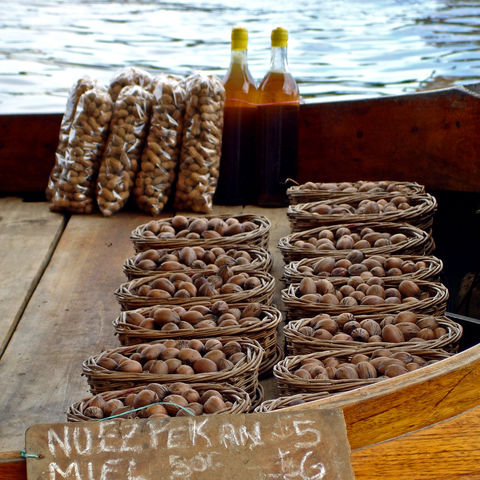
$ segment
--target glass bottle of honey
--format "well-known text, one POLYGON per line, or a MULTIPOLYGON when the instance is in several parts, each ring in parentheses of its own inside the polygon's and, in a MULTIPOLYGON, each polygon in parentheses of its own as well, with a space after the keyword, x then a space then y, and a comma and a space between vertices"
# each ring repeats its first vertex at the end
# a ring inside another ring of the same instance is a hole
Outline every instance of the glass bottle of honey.
POLYGON ((298 135, 298 123, 299 107, 301 99, 297 85, 287 66, 287 53, 288 33, 286 29, 279 27, 271 32, 271 65, 269 70, 258 87, 257 100, 258 105, 257 134, 257 158, 259 178, 258 193, 258 204, 262 206, 280 206, 288 204, 286 193, 286 183, 288 178, 295 178, 297 165, 298 135))
POLYGON ((255 164, 256 90, 255 82, 248 69, 247 56, 248 32, 244 27, 233 27, 231 35, 231 61, 229 69, 223 80, 226 96, 224 111, 224 121, 222 145, 222 154, 220 164, 220 172, 214 201, 219 204, 238 205, 254 202, 256 198, 255 182, 252 181, 252 174, 255 164))

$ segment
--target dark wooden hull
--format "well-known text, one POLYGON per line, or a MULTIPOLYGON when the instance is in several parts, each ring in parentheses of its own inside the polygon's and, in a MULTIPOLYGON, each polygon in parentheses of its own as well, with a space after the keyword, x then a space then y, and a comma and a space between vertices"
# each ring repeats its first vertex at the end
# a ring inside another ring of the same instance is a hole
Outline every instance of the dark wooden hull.
MULTIPOLYGON (((469 89, 461 87, 415 94, 362 100, 307 104, 301 106, 299 123, 298 182, 313 181, 347 181, 360 179, 378 179, 415 180, 431 190, 471 192, 480 192, 480 137, 477 132, 480 115, 480 96, 474 92, 477 86, 473 85, 469 89)), ((58 136, 61 114, 0 115, 0 164, 2 171, 0 178, 0 193, 40 193, 44 190, 53 162, 58 136)))

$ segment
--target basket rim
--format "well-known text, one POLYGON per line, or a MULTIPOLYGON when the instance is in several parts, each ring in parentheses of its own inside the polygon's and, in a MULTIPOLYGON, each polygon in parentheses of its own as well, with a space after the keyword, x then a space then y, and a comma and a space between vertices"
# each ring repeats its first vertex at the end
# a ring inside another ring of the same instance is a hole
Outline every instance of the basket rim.
MULTIPOLYGON (((228 245, 228 249, 232 248, 241 251, 246 251, 254 254, 255 258, 253 258, 251 263, 242 265, 236 265, 229 267, 236 273, 254 271, 256 270, 269 272, 272 266, 273 261, 271 252, 262 246, 243 244, 237 245, 228 245)), ((193 268, 186 266, 182 269, 169 271, 161 270, 144 270, 136 266, 135 261, 138 256, 144 252, 137 252, 132 256, 128 257, 123 264, 123 271, 129 280, 158 273, 165 273, 200 272, 206 269, 198 268, 193 268)), ((183 247, 177 248, 157 248, 153 250, 165 250, 169 253, 175 253, 180 251, 183 247)), ((220 245, 210 246, 204 249, 209 250, 213 248, 224 248, 220 245)))
MULTIPOLYGON (((300 355, 288 355, 274 366, 273 373, 279 384, 281 383, 288 388, 302 388, 302 386, 316 388, 323 388, 326 390, 333 387, 346 387, 350 386, 353 388, 388 379, 389 377, 383 376, 367 379, 303 379, 293 374, 291 371, 305 359, 316 358, 322 359, 327 357, 344 358, 360 353, 367 355, 373 354, 379 347, 361 352, 355 349, 349 349, 329 350, 300 355)), ((419 356, 425 359, 425 357, 441 360, 452 356, 452 354, 441 349, 419 349, 411 349, 408 353, 419 356)))
MULTIPOLYGON (((159 278, 164 278, 176 273, 174 272, 164 272, 139 278, 123 283, 115 290, 114 294, 123 309, 132 309, 128 306, 135 304, 137 308, 144 306, 163 305, 167 304, 171 305, 190 306, 208 303, 222 300, 228 303, 238 303, 251 298, 253 302, 257 298, 266 298, 267 303, 272 303, 275 286, 275 278, 270 273, 256 270, 248 272, 243 272, 260 278, 261 285, 252 289, 230 294, 221 294, 210 297, 203 296, 199 296, 188 298, 173 298, 162 299, 151 297, 138 296, 131 293, 131 289, 142 285, 159 278)), ((216 272, 209 270, 203 270, 199 272, 175 272, 188 274, 205 273, 207 276, 216 274, 216 272)))
POLYGON ((406 253, 413 249, 417 249, 428 244, 432 237, 429 233, 417 227, 407 223, 383 222, 351 222, 328 225, 324 225, 299 232, 295 232, 280 238, 277 245, 283 256, 289 262, 293 257, 302 258, 307 258, 327 256, 332 256, 342 258, 354 250, 361 250, 365 255, 401 253, 402 252, 406 253), (351 229, 378 228, 380 232, 388 229, 398 233, 408 233, 406 241, 392 245, 381 247, 373 247, 362 249, 326 250, 313 250, 302 247, 297 247, 293 245, 294 241, 313 236, 325 230, 334 230, 345 227, 351 229))
MULTIPOLYGON (((237 377, 248 372, 253 369, 258 371, 261 362, 263 357, 264 350, 256 340, 245 337, 216 337, 215 339, 226 342, 235 341, 246 347, 246 358, 235 364, 231 370, 208 373, 197 373, 193 375, 171 374, 153 374, 149 372, 133 373, 110 370, 98 365, 98 361, 115 353, 134 353, 139 346, 144 345, 153 345, 167 341, 166 339, 130 346, 123 346, 103 351, 99 354, 88 357, 82 364, 82 375, 99 380, 133 381, 153 383, 172 383, 176 382, 195 383, 201 383, 205 382, 216 383, 221 383, 225 378, 237 377)), ((185 341, 179 339, 178 342, 185 341)))
MULTIPOLYGON (((291 186, 287 190, 287 196, 294 198, 303 196, 307 197, 309 193, 314 194, 324 194, 330 197, 333 196, 348 196, 354 194, 369 194, 380 193, 379 191, 375 192, 371 191, 359 192, 347 192, 329 189, 315 189, 305 188, 306 183, 327 185, 328 184, 339 185, 347 182, 312 182, 314 181, 291 186)), ((400 181, 392 180, 358 180, 353 182, 348 182, 355 186, 365 183, 396 185, 412 188, 413 192, 397 192, 397 194, 407 195, 414 193, 420 193, 425 192, 425 187, 417 182, 400 181)), ((380 192, 390 193, 385 190, 380 192)))
MULTIPOLYGON (((122 320, 131 312, 143 313, 158 308, 174 308, 175 306, 171 305, 153 306, 145 307, 134 310, 126 311, 121 312, 117 318, 112 323, 115 329, 115 335, 126 335, 134 337, 151 334, 152 338, 159 339, 194 338, 211 338, 217 335, 222 336, 244 336, 243 334, 259 333, 272 329, 276 329, 282 320, 282 312, 275 306, 262 304, 262 309, 268 318, 258 324, 244 327, 243 326, 215 327, 193 330, 179 330, 164 332, 164 336, 160 334, 163 330, 157 330, 149 329, 131 324, 122 320), (153 333, 157 334, 154 337, 153 333)), ((251 302, 230 303, 228 307, 237 308, 245 307, 252 304, 251 302)))
MULTIPOLYGON (((411 350, 415 348, 430 349, 441 348, 454 344, 459 341, 463 333, 463 329, 461 325, 445 316, 437 316, 425 314, 416 314, 420 318, 434 316, 440 325, 448 330, 446 334, 436 339, 416 342, 408 341, 395 343, 391 342, 373 342, 341 341, 323 340, 308 336, 299 331, 299 328, 306 325, 310 322, 311 318, 303 318, 298 320, 294 320, 285 325, 284 330, 285 341, 293 350, 298 344, 298 348, 307 349, 311 349, 311 353, 320 350, 332 350, 344 348, 354 348, 359 351, 364 349, 379 348, 385 348, 393 350, 411 350)), ((354 320, 372 319, 378 322, 378 319, 371 315, 357 315, 354 320)))
MULTIPOLYGON (((252 241, 254 245, 258 243, 262 246, 266 246, 271 226, 270 220, 265 216, 246 213, 237 215, 222 214, 216 215, 187 215, 186 218, 191 219, 206 218, 204 219, 219 218, 223 219, 234 218, 244 221, 251 221, 259 226, 256 229, 227 237, 214 238, 208 239, 190 239, 184 238, 164 239, 160 239, 153 237, 147 237, 143 236, 143 232, 147 229, 148 222, 137 226, 130 234, 130 239, 133 243, 137 251, 143 251, 145 247, 150 248, 157 246, 164 247, 178 248, 195 245, 200 246, 223 246, 240 243, 246 244, 252 241)), ((170 223, 173 217, 155 219, 158 223, 170 223)))
POLYGON ((259 406, 255 408, 254 413, 265 413, 276 410, 280 410, 283 408, 287 408, 293 405, 288 405, 288 401, 289 402, 297 400, 302 400, 306 399, 305 403, 319 399, 324 398, 329 396, 329 392, 316 392, 312 393, 298 393, 293 395, 283 396, 263 401, 259 406))
MULTIPOLYGON (((209 383, 191 383, 187 385, 197 391, 206 391, 212 389, 219 391, 223 395, 227 395, 231 398, 235 398, 231 407, 211 414, 230 413, 243 413, 248 412, 251 408, 251 399, 248 392, 234 385, 226 383, 209 383)), ((139 386, 118 390, 110 390, 91 395, 71 404, 66 412, 68 421, 95 421, 98 420, 84 415, 84 411, 95 398, 100 397, 107 400, 124 398, 131 393, 137 393, 147 387, 147 385, 139 385, 139 386)), ((170 384, 159 384, 167 386, 170 384)))
POLYGON ((389 199, 400 195, 388 194, 359 194, 337 198, 332 198, 315 202, 299 203, 289 206, 287 210, 287 215, 295 227, 297 223, 316 225, 322 225, 335 223, 339 223, 343 220, 352 219, 352 222, 369 221, 398 221, 410 223, 417 222, 421 222, 422 218, 428 215, 433 215, 437 207, 437 202, 435 197, 427 193, 413 195, 407 196, 409 200, 418 202, 405 210, 397 210, 393 212, 386 212, 371 214, 348 213, 336 214, 320 214, 308 211, 308 209, 321 204, 328 205, 338 203, 339 199, 343 203, 347 204, 359 202, 363 200, 389 199))
MULTIPOLYGON (((427 263, 427 268, 413 272, 400 275, 380 277, 383 279, 413 279, 428 280, 439 274, 443 269, 443 264, 442 260, 435 256, 431 255, 419 255, 396 254, 392 255, 385 255, 386 258, 401 258, 402 260, 415 262, 422 261, 427 263)), ((323 256, 302 258, 301 260, 294 260, 285 265, 283 277, 287 282, 292 283, 299 282, 298 278, 308 277, 313 278, 324 278, 328 279, 345 278, 351 278, 352 274, 345 277, 324 276, 306 272, 299 272, 298 268, 304 266, 312 266, 317 262, 324 258, 330 257, 336 260, 334 256, 327 255, 323 256)), ((367 254, 365 259, 380 255, 378 254, 367 254)))
MULTIPOLYGON (((288 312, 300 309, 306 311, 335 314, 336 313, 370 314, 381 313, 392 313, 409 310, 419 313, 423 311, 427 312, 431 309, 444 305, 446 308, 446 303, 449 297, 449 292, 445 285, 441 283, 415 279, 411 280, 418 285, 432 289, 436 292, 435 296, 413 303, 409 302, 407 303, 384 305, 358 305, 350 307, 342 305, 332 305, 324 303, 314 303, 303 300, 294 294, 299 287, 300 283, 293 283, 281 291, 281 297, 288 312)), ((384 281, 386 287, 398 285, 401 280, 390 278, 384 281)), ((345 284, 349 278, 342 277, 337 279, 333 282, 335 286, 345 284)), ((442 314, 445 313, 445 309, 443 309, 442 314)))

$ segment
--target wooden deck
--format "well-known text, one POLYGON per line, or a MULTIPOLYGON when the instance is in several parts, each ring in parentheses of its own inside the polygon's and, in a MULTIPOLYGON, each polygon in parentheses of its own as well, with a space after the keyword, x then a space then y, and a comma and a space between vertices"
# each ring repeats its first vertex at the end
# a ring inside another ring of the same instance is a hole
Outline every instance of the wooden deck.
MULTIPOLYGON (((136 213, 123 213, 108 219, 95 215, 72 216, 67 222, 62 215, 49 212, 47 203, 26 203, 17 198, 0 199, 1 266, 3 274, 0 285, 0 338, 2 342, 0 364, 0 451, 19 450, 23 448, 25 429, 34 423, 61 422, 66 420, 65 412, 70 404, 89 395, 85 378, 81 377, 81 364, 84 359, 106 348, 120 346, 111 323, 121 310, 112 293, 125 279, 122 270, 123 261, 134 253, 129 237, 132 228, 152 218, 136 213)), ((275 271, 279 277, 283 267, 280 252, 274 247, 280 237, 288 233, 288 222, 284 209, 263 210, 256 207, 217 207, 216 212, 237 214, 247 212, 268 214, 274 226, 271 232, 270 248, 275 254, 275 271)), ((275 381, 267 379, 262 382, 270 396, 275 393, 275 381)))
MULTIPOLYGON (((111 323, 120 310, 112 293, 124 279, 121 268, 124 260, 134 252, 128 237, 132 228, 151 218, 134 212, 125 212, 108 219, 95 215, 65 217, 49 212, 45 202, 24 202, 18 198, 2 198, 0 204, 1 264, 4 272, 0 290, 2 348, 0 362, 0 452, 18 451, 24 448, 24 432, 32 424, 65 421, 65 412, 70 404, 88 395, 87 382, 81 375, 81 360, 100 350, 118 345, 111 323)), ((338 407, 343 410, 352 451, 351 461, 357 479, 404 478, 444 479, 445 468, 428 460, 437 455, 445 466, 466 478, 480 478, 478 451, 471 448, 480 440, 478 396, 480 369, 480 345, 447 360, 441 370, 434 365, 412 374, 406 382, 401 376, 360 390, 353 394, 340 394, 333 400, 321 400, 304 408, 338 407), (420 477, 417 472, 420 465, 426 467, 420 477), (392 472, 385 476, 386 467, 392 472)), ((279 238, 290 231, 284 209, 262 209, 258 207, 216 207, 217 212, 264 214, 272 220, 270 248, 274 255, 274 274, 279 279, 284 263, 276 246, 279 238)), ((24 461, 3 460, 0 455, 1 478, 25 478, 24 461)), ((276 396, 275 383, 271 377, 263 381, 267 397, 276 396)))

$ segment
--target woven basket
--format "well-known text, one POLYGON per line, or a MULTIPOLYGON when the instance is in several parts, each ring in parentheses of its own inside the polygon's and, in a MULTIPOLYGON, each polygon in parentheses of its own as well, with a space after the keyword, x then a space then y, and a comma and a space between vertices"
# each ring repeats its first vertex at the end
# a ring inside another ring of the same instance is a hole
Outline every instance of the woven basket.
POLYGON ((424 186, 411 182, 385 181, 375 181, 373 182, 361 181, 351 183, 357 192, 350 189, 346 191, 340 188, 346 184, 336 183, 319 183, 309 182, 305 184, 293 186, 287 190, 287 194, 290 204, 313 202, 335 198, 350 196, 355 193, 370 194, 377 194, 381 192, 388 193, 397 192, 398 194, 407 195, 420 194, 425 192, 424 186), (365 183, 374 184, 374 188, 367 190, 357 191, 368 186, 365 183))
MULTIPOLYGON (((143 224, 134 229, 131 233, 130 238, 134 245, 137 252, 149 249, 170 248, 180 248, 195 245, 206 247, 220 246, 227 247, 240 244, 254 246, 267 247, 269 238, 269 232, 271 227, 271 223, 269 219, 263 216, 245 214, 233 216, 241 222, 250 221, 256 224, 257 228, 250 231, 220 238, 200 239, 177 238, 171 239, 164 239, 153 237, 145 236, 149 224, 143 224)), ((225 220, 232 217, 229 215, 209 215, 200 217, 187 217, 188 219, 195 218, 220 218, 225 220)), ((164 223, 171 225, 171 218, 156 220, 157 222, 164 223)))
MULTIPOLYGON (((139 287, 160 278, 168 278, 171 273, 164 273, 136 279, 121 285, 114 293, 123 310, 128 310, 157 305, 174 305, 189 306, 207 304, 220 300, 230 303, 249 302, 257 302, 264 303, 268 305, 272 304, 275 286, 275 278, 271 275, 267 273, 258 271, 259 272, 248 272, 249 274, 254 275, 260 280, 261 285, 255 288, 236 293, 226 294, 221 294, 210 297, 204 296, 200 296, 188 298, 174 298, 161 299, 152 297, 140 296, 135 293, 139 287)), ((207 277, 216 273, 210 270, 205 270, 201 272, 207 277)), ((189 276, 194 274, 185 272, 189 276)))
MULTIPOLYGON (((208 390, 215 390, 222 394, 224 399, 231 402, 232 406, 211 414, 219 414, 224 413, 235 414, 246 413, 251 410, 251 400, 248 394, 241 389, 228 384, 202 383, 188 385, 194 390, 197 391, 200 395, 208 390)), ((85 410, 89 407, 94 399, 100 396, 106 401, 114 399, 118 399, 122 401, 131 393, 137 393, 145 388, 145 386, 140 386, 134 388, 104 392, 103 393, 88 397, 79 402, 72 404, 67 411, 67 421, 71 422, 86 421, 94 421, 97 420, 84 414, 85 410)), ((135 418, 141 418, 139 412, 135 412, 135 418)))
MULTIPOLYGON (((415 263, 421 261, 425 262, 427 267, 413 272, 395 276, 386 276, 381 278, 405 280, 403 279, 415 279, 433 281, 439 281, 439 275, 443 268, 443 262, 436 257, 432 256, 404 255, 395 255, 404 261, 409 261, 415 263)), ((315 264, 319 261, 321 257, 315 258, 306 258, 302 260, 291 262, 285 266, 283 278, 287 283, 299 283, 304 277, 321 278, 326 278, 331 279, 336 278, 325 272, 316 275, 312 272, 302 270, 302 267, 309 267, 313 268, 315 264)), ((364 258, 370 258, 373 255, 369 255, 364 258)), ((394 256, 389 255, 385 258, 390 258, 394 256)), ((346 277, 351 277, 348 273, 346 277)))
POLYGON ((255 413, 267 413, 273 411, 280 410, 286 408, 311 402, 327 397, 329 394, 325 392, 321 392, 317 393, 299 394, 289 396, 281 397, 264 401, 259 406, 254 409, 255 413))
MULTIPOLYGON (((442 283, 429 282, 421 280, 413 280, 421 289, 429 291, 431 295, 430 297, 416 302, 409 302, 398 304, 364 305, 349 306, 341 305, 333 305, 325 303, 315 303, 304 300, 296 296, 299 287, 298 283, 292 284, 282 291, 282 297, 287 313, 288 320, 294 320, 314 316, 320 313, 326 313, 336 315, 343 313, 351 313, 355 315, 369 315, 395 313, 402 311, 409 310, 418 313, 440 316, 445 314, 448 297, 448 290, 442 283)), ((348 283, 348 279, 337 277, 335 280, 329 279, 337 289, 348 283)), ((385 279, 384 283, 386 288, 394 287, 397 288, 400 282, 398 279, 385 279)))
MULTIPOLYGON (((257 341, 248 338, 236 337, 221 337, 216 340, 219 340, 224 344, 233 340, 238 341, 246 355, 245 359, 235 364, 234 368, 228 371, 222 371, 210 373, 199 373, 192 375, 170 374, 153 374, 148 372, 134 373, 108 370, 97 363, 102 359, 109 357, 116 353, 129 357, 136 352, 138 345, 112 349, 91 357, 83 362, 83 374, 87 379, 91 392, 95 394, 111 390, 117 390, 130 388, 151 383, 171 383, 175 382, 194 383, 228 383, 246 391, 252 400, 252 405, 256 406, 261 396, 258 391, 258 371, 263 355, 263 350, 257 341)), ((142 345, 150 345, 164 342, 158 341, 142 345)), ((179 340, 177 344, 185 344, 184 340, 179 340)))
MULTIPOLYGON (((261 247, 250 247, 243 245, 235 245, 228 247, 240 251, 245 251, 249 253, 252 258, 252 262, 248 264, 231 266, 232 271, 236 273, 254 271, 260 271, 269 272, 272 266, 272 258, 270 252, 261 247)), ((155 270, 147 270, 139 268, 136 261, 139 253, 127 259, 123 266, 123 272, 129 280, 145 277, 157 273, 165 273, 161 265, 155 270)), ((199 272, 203 270, 199 268, 195 269, 184 265, 182 269, 169 271, 170 273, 177 272, 199 272)), ((182 249, 162 249, 163 253, 176 254, 182 249)), ((214 268, 214 263, 210 265, 214 268)))
POLYGON ((431 253, 434 247, 433 239, 427 232, 407 224, 402 224, 386 222, 370 222, 368 223, 348 223, 319 227, 304 231, 291 234, 281 238, 279 241, 278 246, 284 258, 285 263, 306 258, 314 258, 324 256, 331 256, 337 259, 343 258, 351 252, 351 249, 339 250, 323 250, 300 247, 294 245, 296 241, 301 240, 307 242, 309 238, 318 236, 323 230, 330 230, 333 232, 340 228, 348 228, 353 233, 357 233, 366 227, 371 227, 374 231, 393 234, 402 233, 407 237, 407 240, 396 244, 387 246, 366 248, 360 250, 366 255, 373 255, 377 254, 382 255, 396 254, 409 255, 423 255, 431 253))
POLYGON ((297 232, 321 226, 343 223, 378 222, 390 222, 407 223, 426 231, 430 231, 433 220, 433 216, 437 208, 436 198, 428 194, 417 195, 408 197, 411 207, 404 210, 371 214, 348 214, 344 213, 332 214, 322 214, 310 212, 310 209, 315 207, 320 204, 326 205, 345 204, 356 207, 360 201, 367 199, 372 200, 386 199, 393 198, 393 195, 372 195, 359 194, 348 197, 336 198, 319 202, 314 202, 292 205, 288 207, 287 212, 291 225, 292 231, 297 232))
MULTIPOLYGON (((258 374, 262 374, 270 370, 276 362, 283 358, 277 346, 277 329, 282 317, 281 311, 272 306, 263 306, 262 319, 261 323, 249 326, 234 326, 185 330, 165 331, 145 328, 126 322, 127 313, 123 312, 112 323, 122 345, 132 345, 167 339, 199 339, 221 337, 246 337, 257 341, 264 350, 264 355, 258 374)), ((148 316, 157 307, 146 307, 135 311, 148 316)), ((229 304, 229 307, 242 309, 246 307, 248 303, 229 304)))
MULTIPOLYGON (((366 349, 370 350, 374 348, 402 349, 411 350, 413 347, 423 349, 435 349, 442 348, 447 351, 454 351, 457 347, 463 331, 462 327, 457 323, 444 316, 436 318, 440 326, 446 329, 447 333, 439 338, 435 339, 415 342, 413 341, 408 341, 396 343, 386 342, 335 341, 321 339, 306 335, 298 330, 302 327, 308 325, 311 319, 309 318, 293 321, 284 327, 284 332, 288 355, 299 355, 328 350, 349 349, 361 351, 366 349)), ((384 315, 368 316, 370 315, 361 315, 354 318, 359 322, 365 319, 373 319, 379 323, 384 317, 384 315)), ((417 315, 420 319, 428 315, 417 315)))
MULTIPOLYGON (((292 395, 300 393, 316 393, 321 392, 333 394, 339 392, 348 391, 368 385, 377 383, 385 380, 389 377, 382 376, 374 378, 364 379, 303 379, 292 373, 300 366, 302 361, 311 358, 323 360, 329 357, 334 357, 340 360, 344 360, 348 361, 355 354, 360 352, 348 350, 327 351, 296 356, 289 356, 274 366, 274 375, 277 381, 278 388, 281 395, 292 395)), ((417 355, 426 360, 442 360, 452 355, 442 350, 416 350, 412 349, 410 353, 417 355)), ((370 357, 375 350, 361 352, 370 357)))

